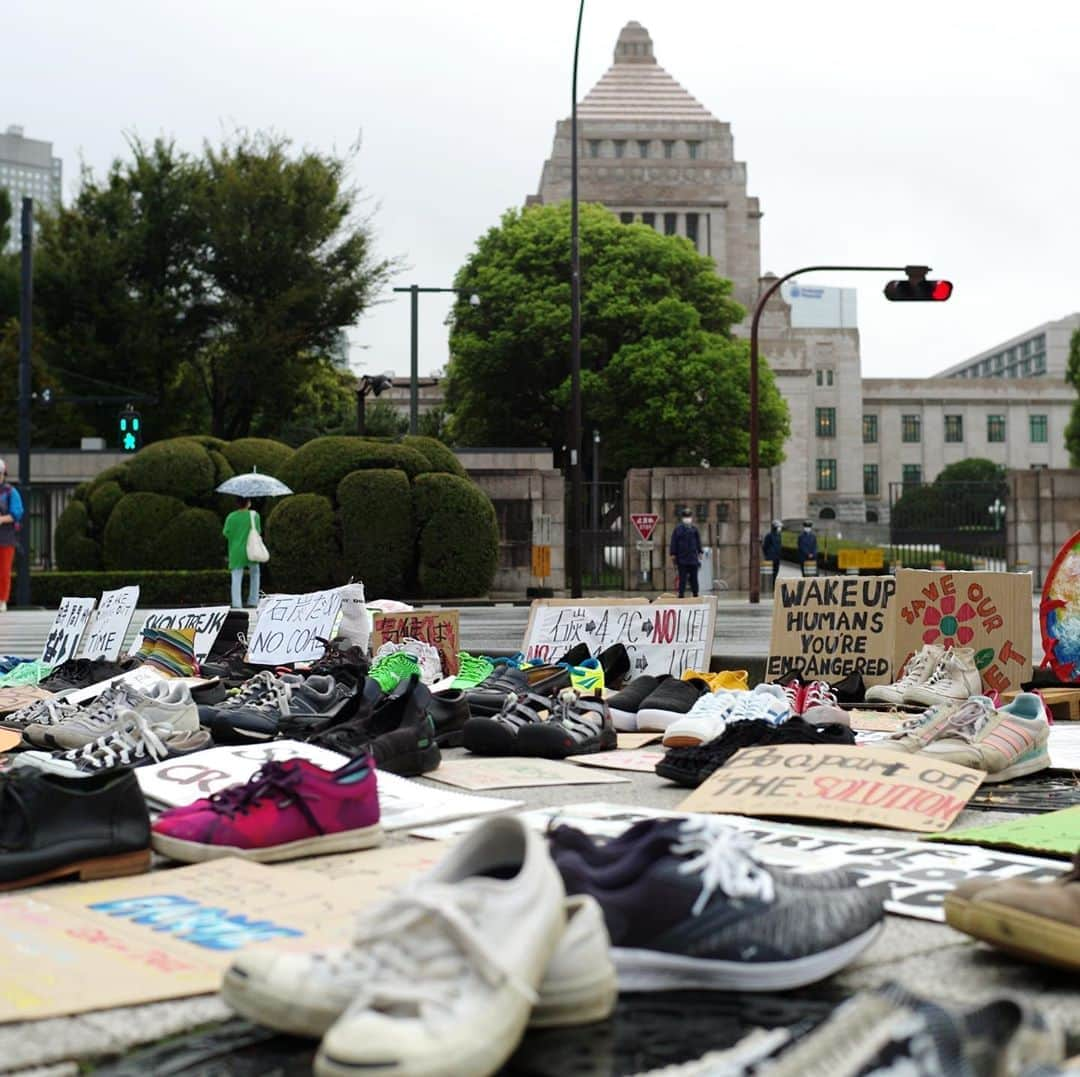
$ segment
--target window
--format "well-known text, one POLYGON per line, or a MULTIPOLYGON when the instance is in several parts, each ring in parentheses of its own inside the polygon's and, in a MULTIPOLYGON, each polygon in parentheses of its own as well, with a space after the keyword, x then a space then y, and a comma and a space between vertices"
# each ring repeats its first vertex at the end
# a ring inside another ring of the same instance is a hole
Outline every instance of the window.
POLYGON ((677 227, 677 214, 673 213, 664 213, 664 235, 675 235, 677 227))
POLYGON ((1039 415, 1033 414, 1029 416, 1030 440, 1033 443, 1046 443, 1048 440, 1048 417, 1044 414, 1039 415))
POLYGON ((820 369, 816 370, 816 383, 819 388, 823 385, 823 376, 824 372, 820 369))
POLYGON ((906 443, 917 443, 921 441, 921 416, 916 414, 904 414, 902 417, 902 441, 906 443))
POLYGON ((650 142, 647 140, 638 140, 638 145, 639 157, 644 159, 649 157, 650 142))
POLYGON ((686 236, 693 244, 697 249, 698 243, 698 225, 699 215, 696 213, 686 213, 686 236))
POLYGON ((944 420, 944 440, 948 443, 959 443, 963 442, 963 415, 945 415, 944 420))
POLYGON ((624 224, 631 224, 634 220, 634 216, 632 212, 620 212, 620 221, 624 224))
POLYGON ((1027 358, 1021 360, 1020 366, 1021 370, 1021 374, 1023 377, 1027 377, 1031 375, 1031 360, 1027 358))
POLYGON ((698 158, 700 142, 696 141, 688 141, 687 144, 688 155, 689 159, 696 160, 698 158))
POLYGON ((837 482, 836 459, 818 459, 816 463, 817 473, 817 491, 835 491, 837 482))
POLYGON ((834 373, 832 369, 828 369, 825 373, 826 375, 826 386, 829 387, 833 386, 834 373))
POLYGON ((1046 369, 1046 364, 1045 355, 1040 354, 1035 356, 1033 360, 1034 366, 1034 374, 1039 375, 1044 374, 1046 369))
POLYGON ((614 154, 616 158, 623 158, 626 144, 625 140, 614 140, 613 144, 614 148, 614 154))
POLYGON ((991 443, 1003 443, 1006 439, 1005 415, 987 415, 987 441, 991 443))
POLYGON ((874 414, 863 415, 863 444, 876 444, 878 441, 878 416, 874 414))
POLYGON ((600 140, 592 139, 588 141, 588 155, 592 158, 598 158, 600 155, 600 150, 601 144, 600 140))
POLYGON ((863 488, 865 496, 879 496, 879 473, 877 464, 864 464, 863 488))
POLYGON ((902 467, 902 482, 905 486, 922 484, 922 472, 921 465, 915 464, 904 464, 902 467))
POLYGON ((655 221, 656 215, 652 212, 646 212, 642 214, 642 223, 651 227, 655 227, 655 221))
POLYGON ((675 142, 672 140, 665 140, 663 143, 663 147, 664 157, 668 159, 673 159, 675 142))
POLYGON ((836 436, 836 426, 835 421, 836 409, 831 407, 818 407, 816 410, 816 436, 822 438, 831 438, 836 436))

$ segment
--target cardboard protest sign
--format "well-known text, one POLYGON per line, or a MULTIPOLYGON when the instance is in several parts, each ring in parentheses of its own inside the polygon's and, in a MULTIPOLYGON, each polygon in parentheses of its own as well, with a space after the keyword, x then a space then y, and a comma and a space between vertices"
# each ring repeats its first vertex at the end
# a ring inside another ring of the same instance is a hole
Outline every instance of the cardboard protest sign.
POLYGON ((619 732, 617 736, 617 748, 630 750, 641 748, 647 745, 662 740, 663 732, 633 732, 629 733, 619 732))
POLYGON ((660 599, 654 604, 632 599, 538 600, 533 602, 523 645, 526 658, 555 661, 577 644, 586 643, 594 655, 616 643, 622 643, 630 655, 632 676, 643 673, 680 675, 687 669, 708 670, 715 628, 716 600, 713 595, 696 599, 660 599))
POLYGON ((108 661, 116 661, 136 608, 140 591, 138 585, 103 592, 82 639, 78 656, 85 658, 102 658, 108 661))
POLYGON ((465 758, 444 761, 436 770, 425 775, 428 779, 472 790, 486 790, 563 785, 621 783, 630 780, 615 775, 586 771, 569 763, 539 758, 498 757, 494 758, 465 758))
POLYGON ((968 768, 868 746, 785 745, 742 749, 678 806, 683 810, 766 816, 793 816, 877 825, 897 829, 930 831, 946 829, 981 784, 984 773, 968 768))
POLYGON ((985 691, 1005 692, 1030 679, 1032 666, 1032 579, 1030 573, 974 572, 939 572, 899 568, 896 575, 896 592, 893 602, 893 667, 899 671, 908 658, 925 644, 973 648, 985 691))
POLYGON ((53 621, 41 653, 40 661, 56 668, 74 657, 91 616, 96 600, 93 598, 63 597, 53 621))
POLYGON ((396 613, 374 612, 371 639, 371 649, 374 654, 381 645, 387 642, 400 643, 407 639, 416 639, 434 646, 439 653, 444 677, 458 674, 459 628, 459 611, 430 608, 396 613))
POLYGON ((129 653, 134 653, 142 646, 143 635, 148 628, 163 629, 174 629, 194 628, 196 632, 194 646, 196 658, 202 660, 206 658, 225 623, 229 610, 227 605, 211 607, 199 607, 155 610, 148 614, 133 642, 129 653))
POLYGON ((566 761, 585 766, 592 766, 609 769, 651 773, 655 771, 656 764, 663 759, 666 753, 662 748, 638 749, 629 750, 619 749, 569 757, 566 761))
POLYGON ((778 581, 774 601, 766 679, 772 681, 789 672, 799 672, 803 680, 838 681, 853 673, 860 673, 868 686, 892 681, 892 640, 888 625, 897 582, 890 576, 863 577, 820 577, 778 581))
POLYGON ((930 836, 925 840, 978 845, 989 848, 1000 848, 1045 854, 1071 859, 1080 847, 1080 805, 1061 810, 1026 816, 994 825, 957 831, 947 834, 930 836))
POLYGON ((266 596, 259 603, 255 626, 249 643, 247 661, 256 664, 273 666, 315 660, 321 657, 325 649, 323 641, 331 639, 335 623, 341 608, 341 596, 337 588, 298 595, 281 594, 266 596))

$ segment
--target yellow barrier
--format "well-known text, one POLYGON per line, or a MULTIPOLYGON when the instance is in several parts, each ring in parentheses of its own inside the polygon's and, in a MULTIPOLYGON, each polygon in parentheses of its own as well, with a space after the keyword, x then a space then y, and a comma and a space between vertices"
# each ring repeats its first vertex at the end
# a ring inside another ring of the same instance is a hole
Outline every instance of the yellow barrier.
POLYGON ((883 551, 879 548, 852 549, 848 548, 839 550, 837 554, 838 569, 883 569, 884 562, 883 551))

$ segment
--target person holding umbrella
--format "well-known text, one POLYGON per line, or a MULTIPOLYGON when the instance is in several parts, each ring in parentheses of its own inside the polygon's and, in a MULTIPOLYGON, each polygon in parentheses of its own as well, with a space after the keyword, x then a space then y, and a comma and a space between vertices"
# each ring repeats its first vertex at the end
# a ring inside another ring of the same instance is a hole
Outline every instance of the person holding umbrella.
POLYGON ((249 571, 248 607, 254 608, 258 606, 260 583, 260 566, 270 558, 261 536, 261 517, 252 506, 253 497, 281 496, 293 493, 290 488, 271 476, 261 474, 256 471, 228 479, 217 488, 217 492, 236 495, 240 506, 226 517, 222 532, 228 542, 228 562, 231 573, 231 604, 233 608, 243 608, 242 597, 243 572, 246 567, 249 571))

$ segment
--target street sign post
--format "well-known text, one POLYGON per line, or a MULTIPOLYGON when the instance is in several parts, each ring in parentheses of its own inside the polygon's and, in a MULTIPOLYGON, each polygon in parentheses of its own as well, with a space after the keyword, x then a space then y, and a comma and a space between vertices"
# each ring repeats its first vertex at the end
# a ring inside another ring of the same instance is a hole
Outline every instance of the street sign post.
POLYGON ((659 513, 631 513, 631 521, 644 543, 649 541, 657 525, 659 518, 659 513))

